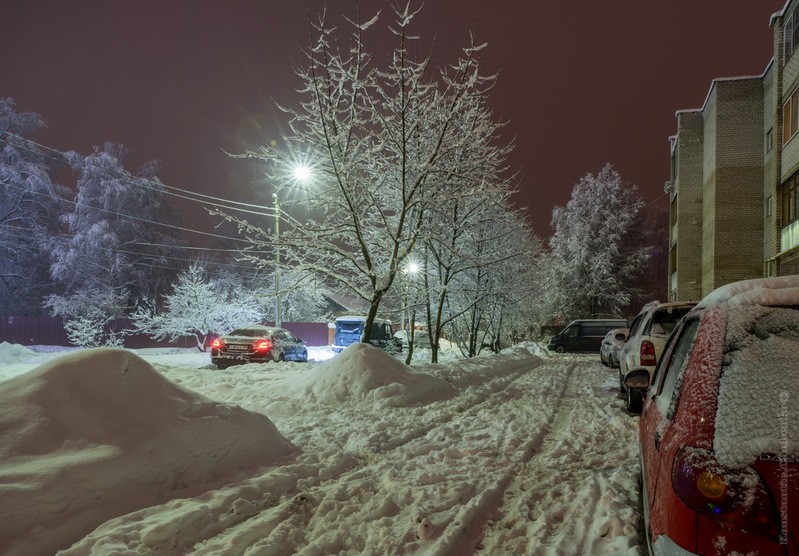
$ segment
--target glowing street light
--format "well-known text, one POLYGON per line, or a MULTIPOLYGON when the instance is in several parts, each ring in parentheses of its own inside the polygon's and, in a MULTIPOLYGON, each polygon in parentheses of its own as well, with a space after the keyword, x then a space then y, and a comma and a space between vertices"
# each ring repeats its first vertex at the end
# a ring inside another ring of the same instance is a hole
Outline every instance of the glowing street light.
POLYGON ((294 167, 293 171, 293 175, 295 180, 300 183, 304 183, 310 180, 311 174, 311 168, 303 164, 299 164, 294 167))

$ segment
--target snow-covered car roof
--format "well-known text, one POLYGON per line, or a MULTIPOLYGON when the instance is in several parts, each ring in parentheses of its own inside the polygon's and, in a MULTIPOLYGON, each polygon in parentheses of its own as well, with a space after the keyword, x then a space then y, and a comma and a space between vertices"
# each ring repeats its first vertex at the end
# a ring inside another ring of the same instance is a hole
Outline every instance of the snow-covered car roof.
POLYGON ((704 308, 723 303, 732 305, 741 304, 758 304, 766 306, 793 305, 799 304, 799 274, 790 276, 763 278, 740 281, 720 287, 709 294, 698 304, 697 308, 704 308))
POLYGON ((781 415, 794 415, 799 409, 799 293, 799 275, 747 280, 723 286, 708 294, 693 311, 704 312, 709 319, 702 341, 697 344, 704 355, 696 360, 699 366, 710 365, 702 372, 713 377, 712 367, 720 365, 713 447, 719 462, 723 465, 734 468, 750 464, 762 454, 781 454, 786 441, 792 447, 787 455, 799 456, 799 423, 789 421, 786 427, 781 427, 781 415))
POLYGON ((250 331, 257 332, 260 334, 269 334, 274 332, 278 330, 282 330, 281 328, 273 327, 262 325, 252 325, 240 327, 224 335, 227 336, 234 335, 235 333, 243 331, 250 331))

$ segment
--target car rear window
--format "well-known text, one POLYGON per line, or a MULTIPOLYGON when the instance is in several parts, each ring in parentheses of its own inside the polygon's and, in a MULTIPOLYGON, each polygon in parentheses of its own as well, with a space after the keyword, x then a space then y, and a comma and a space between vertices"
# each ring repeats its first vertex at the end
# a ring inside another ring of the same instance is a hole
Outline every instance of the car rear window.
POLYGON ((714 447, 720 463, 734 468, 750 464, 763 453, 789 457, 799 456, 799 307, 768 308, 757 305, 737 308, 728 322, 718 398, 714 447))
POLYGON ((690 311, 691 307, 675 308, 667 310, 656 311, 652 317, 649 334, 654 335, 668 336, 675 329, 678 322, 690 311))
POLYGON ((233 331, 228 335, 232 336, 257 337, 262 337, 267 335, 268 331, 264 329, 258 329, 246 328, 244 329, 238 329, 233 331))

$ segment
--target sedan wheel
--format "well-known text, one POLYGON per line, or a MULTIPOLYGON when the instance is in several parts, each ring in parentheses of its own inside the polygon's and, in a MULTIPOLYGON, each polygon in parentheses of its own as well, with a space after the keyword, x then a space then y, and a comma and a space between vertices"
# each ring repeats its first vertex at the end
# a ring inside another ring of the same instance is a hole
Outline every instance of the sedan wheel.
POLYGON ((558 346, 557 346, 555 350, 557 353, 562 354, 566 352, 566 350, 564 346, 560 345, 558 346))

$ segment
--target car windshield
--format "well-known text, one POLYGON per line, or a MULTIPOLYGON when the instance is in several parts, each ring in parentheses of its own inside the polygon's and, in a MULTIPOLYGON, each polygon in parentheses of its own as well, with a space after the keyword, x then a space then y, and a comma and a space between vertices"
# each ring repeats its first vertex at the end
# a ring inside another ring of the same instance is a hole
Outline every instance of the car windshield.
POLYGON ((748 464, 764 453, 792 457, 799 456, 799 421, 795 417, 799 412, 799 307, 767 308, 755 305, 733 310, 728 323, 719 389, 714 444, 720 463, 734 467, 748 464))

